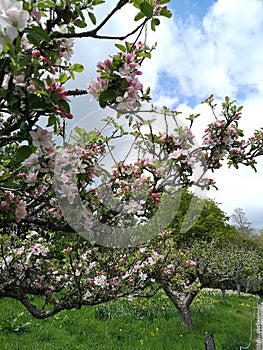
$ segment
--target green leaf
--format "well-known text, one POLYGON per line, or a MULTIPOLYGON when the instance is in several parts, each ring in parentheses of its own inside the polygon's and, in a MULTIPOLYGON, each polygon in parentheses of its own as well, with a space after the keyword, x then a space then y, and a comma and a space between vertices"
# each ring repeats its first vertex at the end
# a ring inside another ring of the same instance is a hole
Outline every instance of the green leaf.
POLYGON ((170 18, 172 17, 172 12, 171 11, 166 9, 162 9, 160 12, 160 15, 165 17, 170 18))
POLYGON ((39 41, 43 41, 50 42, 51 40, 51 39, 45 30, 38 26, 32 26, 34 27, 26 28, 25 30, 30 36, 39 41))
POLYGON ((160 20, 158 18, 154 18, 153 21, 154 21, 156 26, 160 25, 160 20))
POLYGON ((134 7, 139 9, 140 7, 141 2, 142 4, 142 0, 133 0, 132 2, 134 7))
POLYGON ((107 103, 110 103, 114 101, 116 97, 116 95, 114 91, 112 90, 104 90, 100 95, 98 100, 101 107, 104 108, 107 106, 107 103))
POLYGON ((47 127, 49 127, 55 125, 57 123, 57 119, 56 116, 52 115, 50 115, 48 119, 48 122, 47 127))
POLYGON ((146 52, 140 52, 136 55, 139 57, 142 57, 151 58, 151 54, 146 52))
POLYGON ((99 5, 105 3, 105 0, 93 0, 93 4, 94 6, 99 5))
POLYGON ((130 52, 132 45, 131 43, 127 42, 125 42, 126 48, 128 53, 129 52, 130 52))
POLYGON ((134 18, 135 21, 138 21, 145 17, 144 13, 140 12, 139 13, 138 12, 134 18))
POLYGON ((78 73, 80 73, 84 71, 84 66, 81 64, 75 63, 73 66, 73 70, 78 73))
POLYGON ((40 43, 40 41, 33 36, 29 34, 27 36, 28 41, 32 44, 37 47, 39 47, 40 43))
POLYGON ((16 159, 19 161, 23 161, 29 157, 32 153, 33 152, 33 148, 32 146, 28 146, 24 145, 22 146, 17 150, 16 155, 16 159))
POLYGON ((170 0, 160 0, 159 3, 159 5, 164 5, 170 2, 170 0))
POLYGON ((115 48, 116 46, 120 51, 125 52, 126 52, 126 47, 120 44, 115 44, 115 48))
POLYGON ((84 128, 76 127, 75 126, 74 130, 78 135, 83 136, 85 133, 86 132, 84 128))
POLYGON ((20 134, 23 136, 27 136, 28 134, 28 125, 27 123, 23 121, 20 126, 20 134))
POLYGON ((39 87, 44 90, 45 88, 45 83, 41 80, 32 78, 32 82, 33 82, 39 87))
POLYGON ((34 90, 35 95, 36 94, 39 94, 45 96, 47 96, 48 98, 49 94, 47 91, 38 90, 34 90))
POLYGON ((151 30, 154 31, 155 31, 156 27, 156 25, 154 19, 152 19, 151 22, 151 30))
POLYGON ((83 13, 79 7, 75 8, 75 9, 78 15, 82 21, 85 21, 85 17, 83 13))
POLYGON ((86 22, 78 19, 79 20, 75 20, 74 23, 74 25, 80 28, 85 28, 87 26, 86 22))
POLYGON ((68 79, 68 77, 66 73, 61 73, 59 77, 59 81, 62 83, 65 83, 68 79))
POLYGON ((96 21, 97 23, 95 15, 91 12, 88 12, 89 17, 93 25, 96 25, 96 21))
POLYGON ((28 97, 28 105, 29 109, 33 110, 34 111, 43 111, 47 110, 48 106, 41 97, 38 96, 34 94, 30 94, 28 97))
POLYGON ((148 18, 151 18, 153 15, 153 8, 149 3, 145 1, 146 2, 141 3, 140 5, 140 9, 143 14, 148 18))
POLYGON ((59 107, 63 108, 67 113, 70 113, 70 107, 67 101, 63 100, 58 100, 58 103, 59 107))

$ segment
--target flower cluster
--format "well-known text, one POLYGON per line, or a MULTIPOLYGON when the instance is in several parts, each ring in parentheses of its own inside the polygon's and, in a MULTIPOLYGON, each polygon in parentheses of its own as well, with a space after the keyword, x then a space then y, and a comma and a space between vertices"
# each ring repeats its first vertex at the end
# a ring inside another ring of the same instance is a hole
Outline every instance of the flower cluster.
POLYGON ((93 247, 87 241, 80 244, 67 246, 67 242, 61 242, 62 246, 58 247, 51 243, 49 239, 45 239, 35 231, 29 231, 24 239, 13 236, 11 241, 5 237, 0 240, 2 249, 0 253, 0 281, 3 288, 9 288, 9 284, 4 283, 9 280, 11 271, 12 271, 12 281, 19 281, 19 285, 26 291, 29 285, 29 291, 33 288, 37 294, 47 290, 48 303, 57 305, 61 302, 65 302, 65 295, 71 294, 78 284, 79 300, 80 305, 91 304, 101 297, 109 300, 118 296, 118 292, 121 296, 127 295, 134 290, 139 290, 143 287, 145 283, 154 282, 152 278, 156 269, 163 259, 163 256, 151 249, 147 251, 135 248, 132 257, 129 251, 123 251, 119 253, 114 252, 110 252, 106 255, 97 248, 93 247))
POLYGON ((26 26, 30 16, 27 10, 23 10, 23 2, 15 0, 7 0, 5 1, 1 1, 0 6, 0 53, 2 52, 6 44, 12 43, 13 41, 18 35, 26 26))
POLYGON ((239 141, 239 137, 243 135, 243 131, 237 127, 235 122, 228 125, 227 121, 223 120, 216 120, 208 125, 208 129, 205 129, 205 133, 203 139, 203 145, 207 146, 205 153, 207 164, 210 169, 219 169, 222 165, 221 161, 227 156, 229 152, 233 154, 243 153, 243 142, 239 141))
POLYGON ((144 215, 149 212, 160 203, 160 194, 156 191, 156 187, 161 171, 156 163, 147 159, 141 159, 131 164, 121 162, 116 165, 113 170, 111 179, 112 185, 112 191, 115 196, 125 203, 127 200, 129 204, 127 206, 128 212, 138 216, 144 215))
POLYGON ((0 211, 3 218, 8 219, 8 221, 10 221, 14 220, 18 223, 25 217, 27 213, 26 210, 26 203, 22 200, 19 199, 17 195, 15 195, 10 191, 5 191, 0 197, 1 202, 0 205, 0 211))
POLYGON ((88 87, 88 93, 92 95, 99 103, 102 108, 106 107, 108 105, 116 105, 118 110, 128 110, 133 108, 137 102, 151 99, 150 98, 147 90, 146 95, 143 91, 143 85, 138 78, 142 73, 140 67, 143 57, 151 57, 149 52, 151 50, 140 42, 138 42, 136 46, 126 42, 126 47, 119 45, 118 46, 122 51, 114 55, 111 59, 107 59, 97 64, 97 71, 99 75, 91 81, 88 87))

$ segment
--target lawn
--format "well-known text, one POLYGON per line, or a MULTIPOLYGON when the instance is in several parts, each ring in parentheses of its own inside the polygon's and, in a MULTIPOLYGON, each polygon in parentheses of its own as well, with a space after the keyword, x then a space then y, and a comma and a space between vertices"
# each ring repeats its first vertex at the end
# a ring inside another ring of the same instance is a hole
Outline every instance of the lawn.
POLYGON ((148 350, 200 350, 205 349, 205 332, 213 333, 217 350, 238 350, 240 345, 247 346, 250 338, 250 326, 252 317, 252 330, 253 338, 250 350, 255 350, 257 298, 243 295, 239 298, 232 293, 228 293, 226 306, 221 304, 219 292, 212 290, 206 290, 199 294, 192 306, 192 313, 194 325, 194 330, 190 331, 181 327, 178 313, 165 295, 161 293, 150 299, 137 299, 133 301, 121 300, 97 306, 62 312, 46 320, 38 320, 31 317, 21 304, 10 299, 0 299, 0 345, 1 350, 68 350, 135 350, 139 349, 148 350))

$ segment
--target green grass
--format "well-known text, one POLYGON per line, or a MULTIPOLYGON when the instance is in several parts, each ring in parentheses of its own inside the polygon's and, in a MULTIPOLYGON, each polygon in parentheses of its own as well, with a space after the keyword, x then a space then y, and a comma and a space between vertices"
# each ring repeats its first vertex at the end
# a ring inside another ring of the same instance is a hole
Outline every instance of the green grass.
POLYGON ((80 310, 74 310, 62 312, 47 320, 37 320, 31 317, 21 304, 13 300, 7 299, 0 300, 0 350, 69 350, 135 350, 139 349, 148 350, 204 350, 205 332, 213 332, 217 350, 237 350, 241 344, 245 346, 249 343, 250 331, 250 322, 251 312, 254 316, 253 327, 253 343, 249 349, 254 350, 256 334, 255 329, 255 323, 257 300, 250 296, 242 296, 238 299, 235 295, 227 297, 227 305, 222 305, 218 293, 212 292, 201 292, 192 306, 192 313, 194 325, 194 330, 190 331, 181 327, 178 313, 164 294, 160 294, 150 299, 137 299, 132 302, 125 300, 112 302, 95 307, 87 307, 80 310))

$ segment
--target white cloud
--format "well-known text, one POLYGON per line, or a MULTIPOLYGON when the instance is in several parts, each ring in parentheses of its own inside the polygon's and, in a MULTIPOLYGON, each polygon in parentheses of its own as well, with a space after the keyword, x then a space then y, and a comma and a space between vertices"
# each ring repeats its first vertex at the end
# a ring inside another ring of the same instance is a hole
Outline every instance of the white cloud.
POLYGON ((177 93, 202 98, 210 93, 214 93, 221 97, 227 94, 233 96, 237 94, 240 87, 251 84, 255 88, 259 88, 259 84, 262 84, 263 74, 262 64, 263 56, 262 36, 263 32, 263 2, 256 0, 219 0, 210 9, 202 21, 196 21, 191 18, 186 21, 175 19, 172 26, 167 24, 165 28, 167 32, 162 38, 157 71, 167 73, 177 81, 177 93))

